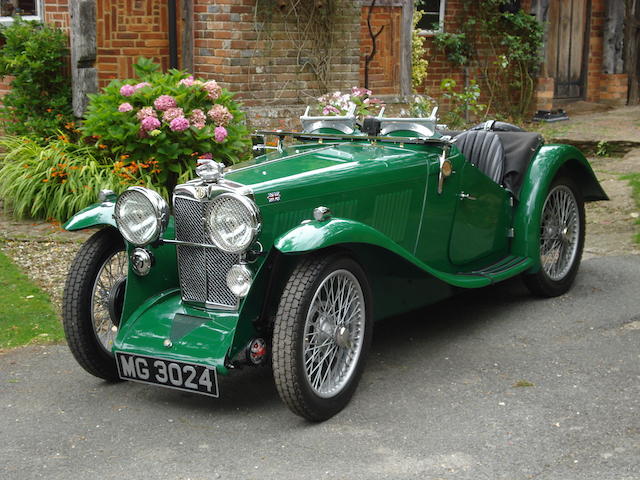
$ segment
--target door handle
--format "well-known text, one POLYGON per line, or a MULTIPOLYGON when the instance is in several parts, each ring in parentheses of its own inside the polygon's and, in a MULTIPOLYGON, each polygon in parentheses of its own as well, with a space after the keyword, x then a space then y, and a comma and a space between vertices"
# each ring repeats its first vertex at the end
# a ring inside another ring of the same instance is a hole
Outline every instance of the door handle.
POLYGON ((462 200, 477 200, 477 198, 467 193, 463 192, 462 191, 459 195, 459 198, 462 200))

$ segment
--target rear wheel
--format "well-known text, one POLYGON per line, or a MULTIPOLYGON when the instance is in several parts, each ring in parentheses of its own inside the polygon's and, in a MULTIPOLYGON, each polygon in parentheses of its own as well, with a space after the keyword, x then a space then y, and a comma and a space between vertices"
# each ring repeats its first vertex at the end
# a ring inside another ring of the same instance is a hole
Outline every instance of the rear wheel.
POLYGON ((334 255, 326 258, 315 257, 303 260, 293 272, 284 289, 274 323, 273 344, 273 370, 276 386, 282 399, 293 412, 312 421, 326 420, 342 410, 348 403, 356 388, 363 370, 366 356, 371 342, 372 329, 370 292, 364 271, 356 262, 347 257, 334 255))
POLYGON ((577 274, 583 250, 585 234, 585 222, 584 203, 580 190, 570 178, 564 177, 559 177, 552 183, 543 206, 539 236, 541 269, 536 273, 524 276, 525 284, 533 293, 541 296, 550 297, 562 295, 570 289, 577 274))
POLYGON ((127 257, 123 240, 117 231, 107 228, 96 233, 82 246, 71 266, 67 278, 63 299, 63 324, 66 338, 71 351, 80 365, 91 374, 110 381, 118 381, 118 376, 114 356, 111 350, 119 325, 123 302, 127 271, 127 257))

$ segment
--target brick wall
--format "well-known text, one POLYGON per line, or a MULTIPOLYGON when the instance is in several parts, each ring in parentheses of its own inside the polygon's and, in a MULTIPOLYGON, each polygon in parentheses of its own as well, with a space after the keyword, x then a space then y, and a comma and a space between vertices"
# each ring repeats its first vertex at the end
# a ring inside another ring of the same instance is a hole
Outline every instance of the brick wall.
MULTIPOLYGON (((215 80, 235 93, 250 111, 250 117, 256 124, 273 122, 269 118, 278 117, 278 111, 283 111, 283 117, 290 110, 301 114, 303 105, 310 103, 325 89, 343 89, 358 83, 358 38, 359 6, 350 0, 332 0, 333 10, 330 20, 332 34, 329 60, 330 68, 327 85, 321 85, 309 64, 317 53, 318 38, 312 38, 300 33, 301 26, 306 27, 310 18, 316 26, 322 20, 321 11, 308 11, 313 17, 297 18, 290 8, 278 9, 278 2, 271 0, 219 0, 214 4, 207 0, 194 0, 194 70, 197 75, 215 80)), ((302 5, 314 5, 310 0, 303 0, 302 5)), ((283 0, 286 6, 296 2, 283 0)))
POLYGON ((169 53, 168 42, 167 3, 155 0, 97 0, 97 52, 96 67, 98 71, 98 77, 99 87, 103 87, 113 80, 134 77, 133 66, 138 57, 142 56, 153 59, 162 66, 163 70, 167 70, 169 53))
POLYGON ((68 31, 70 26, 69 9, 69 0, 44 0, 44 22, 62 29, 68 31))
POLYGON ((616 105, 625 105, 628 93, 628 76, 625 74, 607 74, 603 72, 603 60, 604 30, 606 18, 606 0, 592 0, 591 5, 590 34, 589 42, 586 101, 608 103, 616 105))
MULTIPOLYGON (((372 60, 369 64, 369 70, 368 75, 369 79, 368 86, 376 95, 393 94, 399 94, 400 80, 400 44, 402 28, 401 20, 402 14, 402 7, 396 6, 380 6, 374 8, 371 14, 372 31, 375 34, 382 30, 376 41, 376 52, 372 60)), ((365 86, 365 56, 370 54, 372 49, 372 42, 367 23, 370 8, 366 7, 361 9, 360 28, 360 66, 359 85, 365 86)))

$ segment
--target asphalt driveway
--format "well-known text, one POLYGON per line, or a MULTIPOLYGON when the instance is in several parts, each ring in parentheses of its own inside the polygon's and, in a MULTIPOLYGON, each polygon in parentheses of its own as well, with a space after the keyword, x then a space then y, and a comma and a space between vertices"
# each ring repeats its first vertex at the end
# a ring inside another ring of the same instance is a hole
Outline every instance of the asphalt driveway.
POLYGON ((86 374, 74 361, 65 346, 31 347, 0 355, 0 479, 120 479, 126 478, 193 479, 384 479, 606 479, 627 480, 640 478, 640 256, 595 258, 584 262, 573 291, 555 300, 533 300, 518 280, 475 292, 405 316, 378 323, 369 363, 356 397, 345 411, 323 424, 310 424, 290 413, 279 400, 268 369, 247 369, 221 381, 221 400, 133 383, 107 384, 86 374))

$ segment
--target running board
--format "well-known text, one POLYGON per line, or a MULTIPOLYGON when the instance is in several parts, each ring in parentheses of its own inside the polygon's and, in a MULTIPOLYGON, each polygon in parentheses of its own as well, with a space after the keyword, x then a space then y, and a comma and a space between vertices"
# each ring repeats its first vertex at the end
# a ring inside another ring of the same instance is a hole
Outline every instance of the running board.
POLYGON ((533 262, 530 258, 510 255, 499 261, 483 269, 469 272, 461 272, 456 275, 468 279, 467 288, 473 288, 485 286, 502 281, 523 272, 532 266, 533 262))

